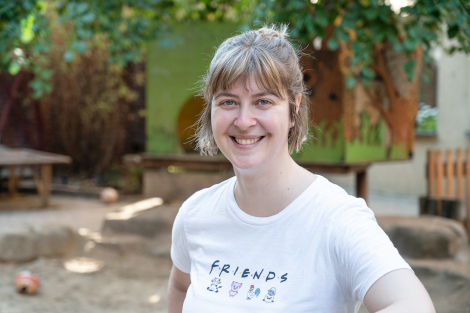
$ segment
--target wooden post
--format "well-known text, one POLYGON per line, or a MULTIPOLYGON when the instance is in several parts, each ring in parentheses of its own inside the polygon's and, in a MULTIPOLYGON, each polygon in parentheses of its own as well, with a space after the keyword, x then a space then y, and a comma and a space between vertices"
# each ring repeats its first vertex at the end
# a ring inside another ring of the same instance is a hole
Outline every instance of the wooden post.
POLYGON ((47 207, 49 202, 49 198, 51 189, 52 171, 52 164, 44 164, 41 166, 42 188, 42 192, 41 196, 42 204, 43 207, 47 207))
POLYGON ((456 168, 457 188, 457 197, 461 202, 463 199, 463 156, 462 151, 461 149, 457 149, 456 158, 456 163, 457 161, 456 168))
POLYGON ((467 149, 466 152, 466 225, 467 231, 470 235, 470 149, 467 149))
POLYGON ((442 151, 438 149, 437 154, 436 162, 437 168, 437 214, 438 216, 442 216, 442 205, 443 191, 443 187, 444 171, 443 166, 442 151))
POLYGON ((16 197, 18 194, 19 183, 22 175, 22 169, 20 169, 20 173, 21 174, 17 175, 17 167, 15 166, 9 166, 9 173, 8 186, 9 196, 12 197, 16 197))
POLYGON ((454 196, 454 188, 453 184, 454 178, 454 164, 453 159, 452 150, 448 149, 446 152, 446 170, 447 190, 447 198, 451 200, 454 196))
POLYGON ((361 198, 363 198, 367 203, 367 191, 368 187, 367 178, 367 174, 365 170, 363 171, 358 171, 356 174, 356 195, 361 198))
POLYGON ((436 163, 435 153, 433 150, 429 150, 428 153, 428 194, 431 198, 436 197, 436 166, 435 161, 436 163))

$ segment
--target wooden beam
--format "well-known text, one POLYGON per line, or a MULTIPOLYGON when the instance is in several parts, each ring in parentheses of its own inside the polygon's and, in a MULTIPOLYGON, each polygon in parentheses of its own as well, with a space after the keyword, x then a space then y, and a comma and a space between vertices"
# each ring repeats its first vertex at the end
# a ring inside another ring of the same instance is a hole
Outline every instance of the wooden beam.
POLYGON ((454 188, 453 184, 454 180, 454 167, 453 169, 454 164, 453 159, 452 150, 448 149, 446 152, 446 171, 447 191, 447 198, 452 199, 454 196, 454 188))
POLYGON ((464 167, 462 150, 461 149, 457 149, 456 156, 456 168, 457 188, 457 199, 461 200, 462 202, 463 198, 463 179, 464 167))
POLYGON ((444 170, 443 166, 442 151, 438 149, 437 154, 436 161, 437 171, 436 169, 437 177, 437 201, 438 199, 437 208, 437 214, 438 216, 442 216, 442 208, 443 188, 444 170))

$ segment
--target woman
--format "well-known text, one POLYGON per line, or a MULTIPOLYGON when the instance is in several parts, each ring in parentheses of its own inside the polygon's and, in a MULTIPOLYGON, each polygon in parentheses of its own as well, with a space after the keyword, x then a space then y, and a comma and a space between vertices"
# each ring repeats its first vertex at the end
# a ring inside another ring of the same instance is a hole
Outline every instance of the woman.
POLYGON ((175 221, 171 254, 174 265, 171 274, 168 289, 169 312, 357 312, 362 301, 370 312, 434 312, 433 304, 425 289, 377 223, 372 212, 363 200, 350 196, 341 188, 297 165, 290 155, 295 149, 299 151, 307 136, 308 104, 299 59, 295 50, 287 39, 286 27, 282 26, 279 30, 274 27, 250 31, 228 39, 219 47, 212 61, 206 77, 204 95, 207 105, 200 118, 197 139, 201 153, 212 155, 219 149, 233 165, 235 177, 196 193, 183 204, 175 221))

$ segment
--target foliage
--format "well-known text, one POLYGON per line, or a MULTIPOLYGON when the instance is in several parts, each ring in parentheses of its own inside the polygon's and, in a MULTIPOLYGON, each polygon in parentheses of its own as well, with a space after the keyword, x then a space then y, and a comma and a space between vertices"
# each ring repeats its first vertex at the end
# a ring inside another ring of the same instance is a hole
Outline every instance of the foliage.
POLYGON ((419 130, 432 131, 436 131, 438 112, 438 108, 436 107, 432 107, 424 103, 420 103, 420 107, 416 117, 416 129, 419 130))
POLYGON ((250 0, 240 0, 236 1, 226 0, 115 0, 25 0, 20 1, 0 0, 0 71, 8 71, 13 76, 23 69, 35 73, 35 78, 29 85, 35 92, 33 97, 38 98, 44 93, 52 91, 49 82, 52 73, 35 62, 36 58, 51 49, 50 30, 50 16, 58 16, 58 23, 68 28, 70 32, 63 55, 64 60, 71 62, 78 54, 82 54, 91 48, 94 37, 106 39, 109 63, 116 63, 123 67, 129 63, 141 61, 147 44, 151 41, 158 40, 164 45, 171 44, 172 39, 170 27, 172 23, 194 20, 236 20, 245 14, 251 6, 250 0))
POLYGON ((137 96, 133 88, 143 75, 129 67, 123 68, 117 63, 111 63, 107 61, 110 54, 107 48, 109 44, 104 36, 94 36, 88 43, 88 48, 86 52, 78 55, 68 62, 62 57, 67 50, 69 31, 60 25, 51 23, 51 45, 48 53, 41 56, 37 61, 42 68, 52 73, 49 82, 55 92, 42 95, 39 101, 45 124, 48 151, 65 154, 71 156, 73 160, 72 166, 75 172, 101 175, 106 168, 122 154, 126 137, 126 128, 130 106, 137 96))
MULTIPOLYGON (((345 0, 259 0, 259 4, 255 11, 255 19, 262 20, 270 20, 289 24, 293 38, 299 38, 304 44, 312 42, 314 38, 319 37, 324 39, 328 48, 332 50, 338 49, 341 43, 347 44, 353 53, 350 59, 351 74, 347 81, 348 87, 353 87, 358 76, 366 81, 375 78, 375 73, 371 66, 374 58, 374 49, 383 42, 388 42, 392 44, 395 51, 404 53, 409 57, 416 49, 418 45, 423 47, 425 57, 429 60, 427 53, 436 44, 443 45, 444 35, 451 39, 450 45, 444 45, 449 53, 460 52, 470 54, 470 5, 468 1, 460 0, 420 0, 411 5, 401 8, 400 12, 395 12, 387 0, 361 0, 357 1, 345 0), (330 33, 329 25, 333 26, 330 33)), ((416 62, 411 59, 403 65, 411 80, 416 62)))

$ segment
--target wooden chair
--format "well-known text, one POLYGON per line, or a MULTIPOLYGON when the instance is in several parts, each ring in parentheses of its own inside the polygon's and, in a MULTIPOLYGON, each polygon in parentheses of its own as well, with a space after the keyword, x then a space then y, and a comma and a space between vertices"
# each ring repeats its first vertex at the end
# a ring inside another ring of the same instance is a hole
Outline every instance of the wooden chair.
POLYGON ((427 163, 428 201, 435 203, 435 212, 423 203, 423 198, 421 202, 421 214, 425 214, 434 213, 439 216, 453 217, 463 222, 468 233, 470 233, 470 149, 466 149, 464 154, 463 149, 457 149, 455 155, 455 162, 453 152, 449 149, 445 151, 446 159, 444 163, 443 156, 444 152, 441 150, 428 150, 427 163), (465 203, 466 216, 465 220, 461 218, 461 204, 465 203), (446 187, 444 190, 444 179, 446 182, 446 187), (449 210, 454 210, 454 213, 450 213, 449 210), (464 191, 464 184, 465 186, 465 194, 464 191))

